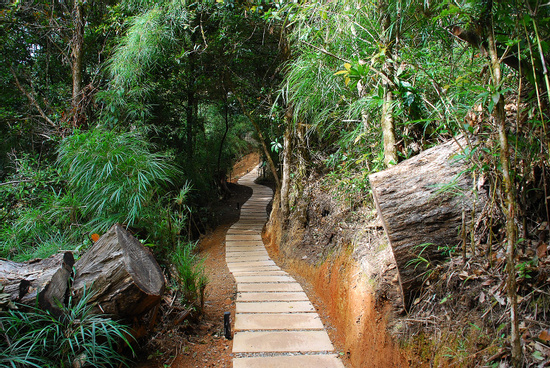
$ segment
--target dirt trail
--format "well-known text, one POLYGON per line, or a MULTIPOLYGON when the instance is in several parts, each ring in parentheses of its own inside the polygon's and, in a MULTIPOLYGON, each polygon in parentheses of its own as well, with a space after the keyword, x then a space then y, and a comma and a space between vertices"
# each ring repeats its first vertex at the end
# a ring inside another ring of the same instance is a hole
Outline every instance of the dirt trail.
POLYGON ((213 205, 212 210, 216 215, 216 220, 220 225, 199 240, 198 249, 201 256, 205 258, 205 268, 209 281, 208 285, 205 291, 205 305, 204 314, 196 321, 183 322, 182 326, 154 336, 155 344, 150 345, 161 345, 159 349, 150 349, 135 367, 140 368, 158 368, 162 367, 185 368, 193 368, 214 367, 219 368, 232 367, 232 341, 224 339, 223 320, 224 312, 230 311, 234 317, 236 288, 233 276, 229 273, 225 261, 225 237, 229 227, 239 219, 241 205, 252 195, 252 189, 232 183, 258 164, 259 157, 257 152, 246 156, 235 165, 232 174, 232 182, 227 184, 232 194, 231 198, 213 205))
POLYGON ((229 268, 237 282, 237 299, 233 351, 236 355, 232 363, 235 368, 275 367, 300 368, 319 367, 344 368, 343 364, 339 361, 333 346, 315 309, 297 281, 278 267, 269 257, 261 236, 261 230, 267 220, 266 208, 273 194, 271 189, 254 183, 258 172, 256 168, 239 180, 239 183, 253 188, 253 195, 242 207, 240 220, 231 227, 226 237, 226 260, 229 268))
MULTIPOLYGON (((205 266, 208 275, 209 281, 206 291, 204 313, 198 321, 188 323, 186 327, 169 331, 167 336, 158 336, 159 343, 172 345, 161 351, 149 351, 149 361, 144 357, 142 362, 135 366, 141 368, 158 368, 162 367, 185 368, 199 368, 214 367, 219 368, 232 367, 232 360, 235 356, 232 352, 233 340, 225 340, 223 326, 223 316, 225 311, 230 311, 232 315, 232 321, 235 321, 235 310, 236 284, 226 265, 225 254, 225 238, 229 228, 239 220, 241 205, 249 199, 252 193, 251 188, 233 183, 258 164, 258 157, 255 153, 248 156, 236 165, 232 177, 232 182, 227 185, 233 194, 230 199, 220 202, 212 209, 217 215, 218 221, 221 225, 200 239, 198 247, 201 256, 206 257, 205 266)), ((317 297, 313 295, 311 286, 301 279, 301 283, 329 331, 331 339, 335 337, 331 328, 331 323, 327 309, 317 297)), ((334 344, 337 351, 342 351, 342 344, 336 340, 334 344)))
MULTIPOLYGON (((225 368, 232 368, 232 340, 225 339, 223 322, 224 312, 231 312, 233 321, 235 314, 235 305, 236 285, 233 277, 227 267, 225 260, 225 237, 229 227, 239 219, 240 209, 242 203, 246 202, 252 193, 249 188, 229 182, 228 186, 232 193, 231 198, 221 202, 212 209, 216 212, 221 225, 213 231, 200 239, 198 247, 201 256, 205 258, 205 268, 209 281, 205 295, 205 307, 204 312, 192 335, 188 336, 189 343, 185 346, 171 366, 175 368, 204 368, 208 367, 225 368)), ((258 154, 254 153, 247 156, 242 160, 235 164, 232 175, 232 181, 236 181, 256 165, 259 159, 258 154)))
POLYGON ((231 355, 232 341, 224 338, 223 317, 226 311, 234 312, 234 290, 235 286, 233 278, 229 272, 224 261, 225 252, 224 245, 224 237, 230 225, 221 225, 214 232, 202 238, 199 245, 201 256, 206 257, 205 266, 208 275, 209 283, 206 290, 205 305, 204 313, 195 330, 193 335, 188 336, 188 343, 170 367, 179 368, 212 367, 227 368, 232 367, 232 359, 231 355))

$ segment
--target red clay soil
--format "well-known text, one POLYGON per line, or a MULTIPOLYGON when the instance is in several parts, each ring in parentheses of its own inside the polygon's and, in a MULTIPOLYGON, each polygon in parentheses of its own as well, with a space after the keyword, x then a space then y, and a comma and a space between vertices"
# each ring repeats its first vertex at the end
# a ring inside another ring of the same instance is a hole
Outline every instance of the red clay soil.
POLYGON ((285 256, 279 247, 282 233, 279 215, 279 208, 275 206, 275 213, 271 215, 271 219, 263 236, 265 244, 272 259, 300 283, 317 310, 337 351, 341 352, 342 359, 346 367, 363 368, 402 368, 409 367, 411 362, 407 352, 402 351, 391 339, 386 330, 386 320, 389 316, 390 306, 376 305, 373 293, 350 253, 345 251, 335 254, 319 265, 313 265, 292 254, 285 256))
POLYGON ((258 153, 251 153, 236 163, 233 167, 230 178, 230 182, 235 183, 237 182, 239 178, 243 176, 260 163, 260 157, 258 153))
POLYGON ((224 312, 231 312, 233 319, 235 307, 234 303, 235 287, 235 282, 225 263, 225 235, 230 225, 222 225, 200 240, 199 249, 201 257, 206 257, 205 268, 208 275, 209 283, 206 289, 204 313, 200 320, 193 336, 189 336, 189 342, 171 365, 174 368, 186 368, 205 367, 228 368, 232 367, 232 341, 225 339, 223 323, 224 312))
POLYGON ((287 271, 293 275, 303 286, 312 302, 316 307, 329 333, 330 338, 338 351, 342 352, 344 364, 348 367, 366 367, 403 368, 409 366, 408 359, 391 340, 386 331, 385 311, 377 310, 374 299, 374 294, 369 290, 356 266, 345 254, 329 261, 318 267, 313 266, 304 262, 296 261, 287 262, 287 271))

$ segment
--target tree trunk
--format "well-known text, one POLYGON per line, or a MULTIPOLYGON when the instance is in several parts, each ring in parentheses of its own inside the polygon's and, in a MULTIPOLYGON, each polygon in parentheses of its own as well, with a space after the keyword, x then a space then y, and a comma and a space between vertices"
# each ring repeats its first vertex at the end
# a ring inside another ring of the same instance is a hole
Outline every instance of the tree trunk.
MULTIPOLYGON (((535 88, 539 82, 543 80, 544 75, 536 66, 534 67, 526 60, 520 60, 520 58, 506 46, 495 42, 495 48, 499 59, 501 59, 504 64, 518 72, 528 80, 535 88)), ((451 28, 452 34, 458 39, 467 43, 474 48, 480 51, 483 56, 487 56, 488 52, 486 48, 488 43, 488 39, 484 39, 482 35, 473 27, 468 30, 456 25, 451 28)), ((480 22, 484 19, 481 19, 480 22)))
MULTIPOLYGON (((223 146, 227 136, 229 129, 228 103, 227 94, 228 93, 225 93, 224 100, 224 116, 225 128, 224 133, 221 140, 218 152, 217 165, 217 171, 218 175, 221 175, 221 159, 223 150, 223 146)), ((223 175, 225 176, 225 171, 223 175)))
POLYGON ((83 99, 82 92, 82 69, 84 34, 84 18, 82 4, 80 0, 74 0, 73 15, 73 27, 74 25, 73 37, 71 45, 71 53, 72 61, 71 65, 72 77, 72 123, 75 128, 83 124, 83 112, 84 114, 82 103, 83 99))
POLYGON ((20 263, 0 259, 0 283, 5 286, 4 292, 9 294, 12 301, 34 306, 38 297, 39 307, 60 314, 59 304, 65 304, 70 291, 78 300, 85 291, 94 293, 89 302, 95 303, 97 311, 123 317, 142 315, 159 302, 164 290, 164 277, 160 268, 153 257, 142 244, 117 223, 105 234, 74 264, 72 253, 58 254, 46 259, 20 263), (72 288, 69 283, 73 265, 76 271, 72 288))
POLYGON ((516 367, 521 367, 521 362, 522 352, 517 311, 517 294, 515 260, 515 246, 517 234, 515 222, 516 198, 515 199, 513 176, 511 173, 511 165, 509 155, 509 147, 506 129, 506 117, 504 109, 504 98, 500 91, 502 78, 499 57, 497 51, 493 25, 492 10, 492 1, 489 1, 487 12, 488 14, 487 20, 488 24, 487 30, 489 46, 489 54, 493 79, 493 86, 499 93, 499 99, 495 107, 493 114, 498 133, 500 149, 500 161, 505 194, 503 207, 506 218, 506 235, 507 245, 506 249, 507 271, 507 290, 508 302, 510 306, 511 330, 512 364, 516 367))
POLYGON ((223 151, 223 147, 229 130, 229 123, 228 106, 227 92, 225 92, 224 101, 224 114, 225 128, 224 133, 221 140, 218 152, 217 165, 216 176, 217 184, 223 194, 223 199, 228 197, 232 194, 227 185, 227 174, 225 170, 223 172, 221 169, 221 160, 223 151))
POLYGON ((468 162, 457 158, 468 144, 464 136, 425 151, 418 155, 395 166, 369 176, 374 198, 378 213, 391 245, 400 276, 400 283, 403 295, 404 306, 408 307, 418 293, 423 281, 422 276, 436 264, 444 259, 441 248, 453 247, 461 243, 460 231, 464 212, 467 221, 475 220, 486 202, 484 193, 473 193, 474 184, 471 176, 465 173, 468 168, 468 162))
POLYGON ((98 240, 77 262, 75 266, 76 270, 75 281, 72 289, 74 294, 79 298, 85 292, 95 292, 90 301, 97 304, 97 308, 105 313, 121 316, 133 316, 143 314, 159 302, 164 291, 164 275, 151 253, 135 238, 120 225, 116 224, 98 240))
POLYGON ((382 128, 383 138, 384 162, 387 167, 394 165, 398 162, 395 133, 393 110, 393 95, 388 85, 385 85, 384 100, 382 108, 381 124, 382 128))
POLYGON ((290 172, 291 150, 291 144, 290 121, 287 121, 287 123, 284 135, 283 160, 283 168, 281 190, 281 206, 283 221, 287 220, 289 213, 289 203, 290 181, 290 172))
POLYGON ((193 128, 195 124, 195 113, 194 109, 195 105, 195 82, 194 78, 195 58, 193 52, 189 56, 189 62, 187 88, 187 95, 186 118, 186 151, 188 163, 191 164, 193 157, 194 153, 193 144, 193 128))
POLYGON ((396 144, 394 114, 394 107, 393 92, 394 88, 389 82, 393 80, 394 68, 391 58, 393 58, 394 41, 398 40, 396 29, 397 25, 395 23, 393 28, 391 22, 391 17, 386 0, 382 0, 379 4, 379 9, 382 34, 382 42, 385 46, 385 61, 382 69, 385 73, 389 80, 382 79, 382 84, 384 88, 384 101, 382 106, 381 121, 383 140, 384 162, 387 167, 397 164, 398 160, 396 144))

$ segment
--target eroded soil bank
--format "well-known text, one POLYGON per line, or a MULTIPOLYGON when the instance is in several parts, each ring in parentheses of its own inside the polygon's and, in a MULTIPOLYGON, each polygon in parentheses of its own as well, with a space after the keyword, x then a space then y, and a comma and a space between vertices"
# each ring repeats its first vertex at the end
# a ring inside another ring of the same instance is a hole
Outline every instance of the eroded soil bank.
MULTIPOLYGON (((317 192, 315 197, 308 197, 313 201, 318 201, 323 208, 317 208, 319 217, 312 213, 307 212, 308 226, 303 226, 297 218, 291 219, 284 230, 278 207, 275 205, 269 222, 264 233, 264 241, 273 259, 299 280, 318 309, 321 316, 338 351, 342 352, 344 363, 349 367, 406 367, 411 364, 407 354, 397 346, 387 332, 387 322, 396 311, 389 301, 398 299, 396 272, 392 264, 391 254, 378 241, 376 236, 372 237, 371 252, 357 251, 352 244, 355 240, 347 238, 350 232, 346 231, 335 232, 338 227, 342 231, 342 224, 333 224, 328 217, 335 208, 331 206, 329 197, 317 192), (330 243, 340 243, 335 247, 326 246, 327 231, 330 243)), ((373 229, 380 235, 377 225, 366 226, 361 222, 356 226, 373 229)), ((356 229, 351 229, 351 233, 357 234, 356 229)), ((274 204, 279 200, 275 197, 274 204)))

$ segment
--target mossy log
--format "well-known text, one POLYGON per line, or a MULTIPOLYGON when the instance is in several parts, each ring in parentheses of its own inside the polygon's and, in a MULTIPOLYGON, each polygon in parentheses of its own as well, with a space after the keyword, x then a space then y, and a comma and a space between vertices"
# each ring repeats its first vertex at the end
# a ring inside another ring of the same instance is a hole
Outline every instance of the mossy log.
POLYGON ((57 254, 47 259, 18 263, 6 260, 0 260, 0 283, 5 287, 4 292, 10 295, 12 301, 30 305, 38 304, 40 308, 49 310, 56 314, 60 313, 59 305, 67 302, 70 294, 76 301, 85 293, 94 293, 89 302, 94 304, 96 311, 106 313, 120 317, 129 317, 141 315, 159 303, 164 291, 164 276, 153 256, 142 244, 121 226, 116 224, 82 255, 75 264, 72 253, 57 254))
POLYGON ((469 163, 465 158, 464 149, 468 147, 468 141, 461 136, 427 150, 414 157, 387 169, 369 176, 376 207, 394 254, 399 273, 405 307, 409 306, 416 296, 429 270, 445 258, 443 250, 462 244, 464 238, 463 225, 467 228, 480 214, 486 202, 486 195, 477 185, 469 172, 469 163))

